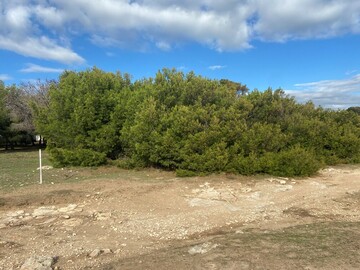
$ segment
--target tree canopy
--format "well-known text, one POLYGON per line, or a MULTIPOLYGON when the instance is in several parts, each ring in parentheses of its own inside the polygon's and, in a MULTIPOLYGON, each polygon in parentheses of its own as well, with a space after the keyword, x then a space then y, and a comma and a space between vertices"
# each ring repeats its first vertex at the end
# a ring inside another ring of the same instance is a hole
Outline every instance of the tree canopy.
POLYGON ((40 134, 47 139, 49 151, 56 166, 95 166, 106 163, 110 158, 122 167, 157 167, 169 170, 176 170, 178 175, 188 175, 227 172, 246 174, 265 173, 287 176, 314 174, 323 165, 360 162, 360 117, 358 107, 335 111, 316 107, 313 103, 299 104, 281 89, 260 91, 256 90, 250 92, 245 85, 227 80, 213 80, 199 76, 191 72, 185 74, 176 70, 164 69, 151 78, 146 78, 132 82, 130 74, 112 73, 93 68, 82 72, 66 71, 60 76, 59 80, 7 86, 0 82, 0 143, 7 147, 19 143, 32 143, 35 134, 40 134))
POLYGON ((249 92, 246 85, 225 80, 212 80, 196 75, 192 72, 185 74, 176 70, 164 69, 156 74, 154 78, 146 78, 132 82, 129 74, 111 73, 94 68, 89 70, 78 72, 66 71, 60 77, 58 83, 51 84, 48 95, 49 101, 48 106, 34 106, 37 131, 47 138, 48 146, 54 162, 59 166, 73 165, 92 166, 105 163, 107 159, 117 160, 118 165, 126 167, 140 167, 149 166, 178 171, 178 175, 188 175, 221 172, 228 172, 244 174, 267 173, 287 176, 310 175, 326 164, 360 162, 360 116, 351 110, 335 111, 315 107, 311 102, 299 104, 281 89, 249 92))
POLYGON ((7 132, 10 125, 10 117, 9 112, 6 106, 6 95, 7 95, 5 86, 3 82, 1 80, 0 83, 0 142, 5 141, 6 135, 7 137, 7 132))

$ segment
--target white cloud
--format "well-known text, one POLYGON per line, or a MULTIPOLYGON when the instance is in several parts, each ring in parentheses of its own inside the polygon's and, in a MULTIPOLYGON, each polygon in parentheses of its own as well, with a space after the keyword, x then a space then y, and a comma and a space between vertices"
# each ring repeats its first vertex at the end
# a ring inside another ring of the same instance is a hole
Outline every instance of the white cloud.
POLYGON ((211 65, 213 66, 209 66, 208 69, 213 70, 217 70, 226 68, 226 66, 222 65, 211 65))
POLYGON ((283 42, 293 39, 305 39, 324 38, 353 33, 360 34, 360 1, 354 0, 341 1, 335 0, 231 0, 224 1, 214 0, 105 0, 99 1, 77 0, 31 0, 0 0, 0 48, 12 51, 27 56, 55 61, 68 64, 85 62, 83 58, 76 52, 71 49, 71 38, 85 36, 98 46, 126 47, 143 51, 150 46, 164 50, 168 50, 184 43, 195 42, 219 51, 230 51, 250 48, 253 40, 279 41, 283 42))
POLYGON ((9 75, 5 74, 0 74, 0 80, 3 81, 11 80, 12 79, 9 75))
POLYGON ((41 66, 34 64, 29 63, 26 68, 21 69, 20 72, 29 73, 60 73, 64 71, 63 69, 50 68, 48 67, 41 66))
POLYGON ((257 7, 257 21, 253 28, 260 39, 275 41, 285 41, 291 39, 301 39, 324 38, 336 36, 351 33, 360 33, 360 2, 356 0, 342 1, 314 0, 274 0, 270 1, 264 0, 259 0, 257 7))
MULTIPOLYGON (((55 38, 50 38, 50 32, 41 30, 42 28, 46 29, 48 25, 43 25, 41 21, 36 19, 36 6, 28 3, 28 1, 23 1, 19 0, 11 1, 0 0, 0 26, 0 49, 8 50, 25 56, 42 59, 51 60, 67 64, 78 63, 84 62, 84 59, 68 47, 61 44, 60 40, 55 38)), ((37 2, 44 2, 42 1, 34 1, 37 2)))
POLYGON ((167 51, 169 51, 171 49, 171 45, 169 43, 162 41, 158 41, 160 42, 156 42, 156 47, 157 47, 162 50, 167 51))
POLYGON ((22 55, 42 59, 49 60, 53 60, 62 63, 66 64, 77 63, 83 63, 84 59, 76 53, 69 48, 63 47, 57 44, 52 40, 45 36, 35 37, 25 37, 19 41, 17 38, 11 38, 5 37, 0 35, 0 48, 12 51, 22 55))
POLYGON ((330 108, 346 108, 352 106, 359 106, 360 102, 360 74, 353 76, 353 77, 341 80, 327 80, 315 82, 297 84, 294 86, 298 89, 292 90, 286 90, 286 94, 287 93, 293 96, 300 102, 305 102, 311 100, 317 105, 330 108))

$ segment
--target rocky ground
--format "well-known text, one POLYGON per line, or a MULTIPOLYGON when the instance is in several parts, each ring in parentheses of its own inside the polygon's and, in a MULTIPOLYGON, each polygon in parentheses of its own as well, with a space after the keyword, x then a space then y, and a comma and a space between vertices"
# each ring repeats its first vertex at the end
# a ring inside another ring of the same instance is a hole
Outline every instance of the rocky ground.
POLYGON ((35 185, 11 192, 0 192, 0 269, 203 269, 360 269, 360 210, 360 166, 345 166, 325 169, 316 176, 310 178, 296 179, 265 177, 248 178, 229 175, 177 179, 172 173, 156 172, 150 182, 134 178, 106 180, 98 179, 84 182, 48 185, 35 185))

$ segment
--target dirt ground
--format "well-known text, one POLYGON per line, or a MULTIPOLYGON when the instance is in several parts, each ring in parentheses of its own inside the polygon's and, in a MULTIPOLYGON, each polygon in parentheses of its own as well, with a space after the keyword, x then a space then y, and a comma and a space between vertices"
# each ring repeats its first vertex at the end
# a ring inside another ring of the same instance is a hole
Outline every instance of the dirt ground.
POLYGON ((95 180, 62 184, 34 185, 10 192, 0 192, 0 269, 19 269, 29 257, 34 255, 56 257, 53 269, 309 269, 360 269, 360 166, 341 166, 322 170, 318 175, 310 178, 294 179, 267 177, 244 177, 228 175, 188 178, 177 178, 170 172, 152 171, 147 180, 134 177, 95 180))

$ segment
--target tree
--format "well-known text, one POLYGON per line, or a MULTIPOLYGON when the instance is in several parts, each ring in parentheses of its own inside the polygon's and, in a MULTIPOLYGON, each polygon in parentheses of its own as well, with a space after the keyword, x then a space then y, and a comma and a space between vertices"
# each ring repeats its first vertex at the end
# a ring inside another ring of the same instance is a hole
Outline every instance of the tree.
POLYGON ((198 76, 191 72, 187 74, 174 70, 164 69, 156 74, 155 78, 142 79, 132 83, 128 75, 108 73, 94 68, 80 72, 65 71, 59 78, 59 82, 50 84, 46 96, 45 103, 38 103, 35 108, 37 130, 47 137, 50 153, 58 166, 92 166, 103 164, 107 158, 120 159, 119 164, 129 167, 151 166, 174 170, 180 175, 204 174, 223 171, 243 174, 266 173, 285 176, 311 175, 325 164, 360 162, 360 116, 351 111, 335 111, 318 108, 312 103, 299 104, 281 89, 247 92, 246 86, 227 80, 213 80, 198 76))
POLYGON ((239 94, 242 95, 246 95, 249 91, 248 87, 247 86, 240 83, 231 81, 232 80, 225 79, 221 79, 220 82, 220 84, 224 85, 229 88, 229 89, 234 90, 239 94))
POLYGON ((346 110, 349 111, 355 112, 355 113, 360 115, 360 107, 359 106, 357 107, 350 107, 346 110))
POLYGON ((0 144, 4 144, 7 148, 7 144, 8 130, 10 126, 10 119, 9 112, 6 106, 6 98, 7 94, 6 89, 4 83, 0 79, 0 144))
POLYGON ((26 98, 27 104, 31 109, 32 119, 32 123, 36 128, 35 133, 40 136, 39 144, 45 143, 44 139, 41 132, 43 126, 43 122, 46 121, 46 115, 42 115, 49 109, 50 103, 50 97, 49 93, 51 88, 57 88, 58 82, 54 80, 44 80, 46 81, 36 80, 38 81, 25 83, 21 84, 20 88, 26 98))
POLYGON ((125 75, 109 73, 104 72, 94 67, 93 69, 80 72, 65 71, 60 77, 59 82, 55 84, 51 84, 49 92, 49 102, 48 106, 38 106, 38 111, 36 117, 37 129, 47 140, 50 149, 54 149, 59 148, 69 150, 61 153, 71 153, 71 151, 81 151, 85 149, 100 153, 104 153, 108 158, 115 158, 121 147, 119 139, 119 131, 118 122, 113 119, 114 113, 121 91, 129 86, 129 77, 125 75))
POLYGON ((20 88, 15 85, 7 87, 7 97, 6 101, 8 109, 9 109, 11 124, 10 126, 11 138, 12 143, 19 144, 26 144, 34 142, 35 131, 35 127, 33 121, 33 116, 32 111, 30 107, 30 100, 28 94, 20 88))

